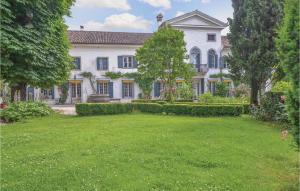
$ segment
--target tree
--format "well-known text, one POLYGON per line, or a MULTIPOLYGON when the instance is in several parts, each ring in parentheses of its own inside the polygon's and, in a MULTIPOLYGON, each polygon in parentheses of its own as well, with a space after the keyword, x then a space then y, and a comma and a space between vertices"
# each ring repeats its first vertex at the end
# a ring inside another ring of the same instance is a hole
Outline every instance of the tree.
POLYGON ((286 0, 285 5, 284 13, 285 13, 282 24, 279 30, 279 33, 277 41, 278 54, 280 59, 280 63, 283 68, 285 73, 287 77, 291 83, 292 88, 287 95, 287 102, 289 117, 293 126, 294 132, 294 137, 299 149, 300 142, 299 144, 299 90, 299 65, 300 59, 299 61, 300 30, 299 21, 300 23, 299 16, 299 0, 286 0))
POLYGON ((81 76, 88 79, 90 83, 90 84, 91 87, 94 95, 95 93, 96 95, 97 91, 94 84, 95 84, 95 76, 90 72, 83 72, 79 74, 81 75, 81 76))
POLYGON ((249 1, 243 0, 232 0, 232 4, 234 11, 233 19, 228 19, 231 33, 228 35, 229 41, 232 45, 230 54, 227 59, 232 77, 235 80, 249 84, 251 88, 251 104, 258 104, 258 94, 260 90, 264 89, 264 85, 267 80, 271 78, 273 69, 277 62, 276 53, 275 39, 277 35, 276 31, 282 16, 282 2, 279 0, 253 0, 249 1))
POLYGON ((0 2, 1 20, 1 71, 0 76, 11 88, 11 96, 13 100, 16 90, 20 90, 21 100, 26 100, 26 87, 29 86, 48 88, 56 84, 61 84, 67 80, 71 67, 71 59, 69 56, 69 43, 67 37, 67 28, 64 22, 63 16, 69 15, 69 7, 73 4, 73 0, 11 0, 4 0, 0 2))
POLYGON ((144 99, 150 99, 151 97, 152 86, 155 79, 155 78, 145 75, 142 74, 138 72, 133 72, 135 73, 127 73, 123 74, 123 76, 129 78, 133 78, 136 83, 138 84, 140 89, 142 90, 143 94, 144 95, 142 95, 144 99))
POLYGON ((161 28, 156 32, 155 32, 151 38, 146 41, 142 47, 137 50, 136 57, 139 62, 138 68, 138 72, 147 77, 157 79, 161 81, 164 85, 164 93, 165 99, 169 101, 173 101, 176 97, 176 78, 182 78, 186 80, 186 81, 190 81, 195 71, 192 65, 185 62, 186 55, 186 51, 184 37, 184 33, 169 26, 161 28))

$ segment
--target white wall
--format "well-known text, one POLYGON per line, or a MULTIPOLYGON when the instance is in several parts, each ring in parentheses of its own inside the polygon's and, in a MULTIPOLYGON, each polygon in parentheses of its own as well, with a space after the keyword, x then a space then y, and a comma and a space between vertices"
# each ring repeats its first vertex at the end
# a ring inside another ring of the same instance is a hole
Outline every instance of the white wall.
MULTIPOLYGON (((96 61, 97 57, 108 57, 109 69, 108 71, 125 73, 132 72, 136 72, 138 69, 126 69, 118 68, 118 56, 127 55, 135 55, 135 50, 139 47, 137 46, 110 45, 93 46, 91 45, 73 45, 70 51, 70 55, 74 57, 81 57, 81 70, 74 70, 71 72, 70 79, 73 79, 75 74, 78 78, 83 78, 78 75, 82 72, 90 72, 94 74, 97 79, 109 79, 104 76, 107 71, 98 71, 96 61)), ((109 80, 114 82, 113 93, 115 99, 122 99, 122 77, 121 79, 109 80)), ((88 79, 82 79, 82 101, 85 102, 88 96, 93 93, 88 79)), ((134 98, 136 99, 138 98, 139 90, 138 86, 135 82, 134 89, 134 98)), ((127 101, 126 99, 122 101, 127 101)))

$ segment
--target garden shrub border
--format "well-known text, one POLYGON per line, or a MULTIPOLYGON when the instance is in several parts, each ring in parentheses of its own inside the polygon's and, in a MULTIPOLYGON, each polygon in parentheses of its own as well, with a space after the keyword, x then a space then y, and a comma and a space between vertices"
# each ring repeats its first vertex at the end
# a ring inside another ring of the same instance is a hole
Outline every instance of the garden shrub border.
MULTIPOLYGON (((197 102, 187 101, 181 100, 183 101, 178 101, 174 102, 174 104, 178 104, 193 105, 210 106, 221 106, 219 105, 228 106, 241 106, 243 107, 243 111, 242 114, 250 114, 250 104, 240 103, 201 103, 197 102)), ((132 103, 153 103, 164 104, 168 104, 168 102, 163 100, 147 100, 139 99, 137 100, 132 100, 132 103)))
POLYGON ((126 113, 130 113, 134 111, 138 111, 148 113, 162 113, 179 115, 202 116, 238 116, 243 113, 243 105, 202 105, 180 104, 169 104, 147 103, 80 103, 75 105, 77 114, 80 116, 96 115, 119 114, 126 113))

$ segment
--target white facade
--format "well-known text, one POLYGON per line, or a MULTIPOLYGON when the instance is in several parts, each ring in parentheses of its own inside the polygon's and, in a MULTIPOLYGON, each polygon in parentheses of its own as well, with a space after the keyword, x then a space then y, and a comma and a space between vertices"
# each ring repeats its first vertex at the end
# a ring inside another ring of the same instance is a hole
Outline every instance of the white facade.
MULTIPOLYGON (((84 78, 79 74, 82 72, 91 72, 95 77, 95 82, 112 82, 112 100, 119 100, 125 102, 133 99, 137 99, 140 92, 138 84, 134 83, 132 79, 118 78, 120 79, 110 79, 104 76, 106 72, 119 72, 123 73, 136 72, 137 68, 126 69, 118 67, 118 57, 123 55, 130 56, 134 56, 136 49, 143 45, 128 45, 92 44, 73 44, 70 53, 71 56, 80 58, 80 70, 72 70, 69 81, 69 90, 67 103, 82 102, 86 102, 89 95, 93 94, 92 88, 88 79, 84 78), (122 88, 122 83, 132 82, 133 87, 132 97, 124 97, 122 88), (97 58, 99 57, 108 58, 108 69, 104 71, 97 70, 97 58), (76 91, 80 91, 80 97, 77 98, 73 96, 79 92, 76 91), (80 84, 72 87, 72 83, 80 84)), ((193 48, 200 50, 200 67, 204 69, 205 72, 198 72, 194 79, 193 86, 196 94, 199 95, 212 89, 210 82, 216 81, 216 79, 210 79, 210 75, 220 73, 220 66, 209 68, 208 51, 213 50, 217 56, 218 63, 222 54, 226 54, 226 50, 223 49, 221 39, 221 30, 225 28, 226 24, 210 17, 196 10, 192 12, 164 22, 161 26, 168 24, 184 32, 187 52, 190 55, 193 48), (212 38, 210 41, 208 35, 212 38)), ((58 100, 61 94, 59 89, 55 86, 53 99, 58 100)), ((225 69, 221 72, 228 73, 227 69, 225 69)), ((152 93, 152 97, 155 98, 154 91, 152 93)), ((191 54, 189 59, 192 59, 191 54)))

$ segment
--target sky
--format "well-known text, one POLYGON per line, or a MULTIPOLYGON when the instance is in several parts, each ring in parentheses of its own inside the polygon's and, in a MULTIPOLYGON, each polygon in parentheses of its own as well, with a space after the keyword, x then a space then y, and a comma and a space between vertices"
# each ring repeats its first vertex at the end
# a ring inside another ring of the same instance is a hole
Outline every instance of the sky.
MULTIPOLYGON (((79 30, 81 25, 83 25, 85 30, 115 31, 122 32, 153 32, 157 30, 156 14, 162 13, 164 17, 163 20, 167 20, 188 12, 193 11, 197 9, 211 16, 224 22, 227 22, 227 17, 232 17, 233 11, 230 0, 77 0, 71 10, 71 17, 66 17, 65 20, 70 29, 75 30, 79 30)), ((222 31, 223 36, 228 32, 228 27, 222 31)))

